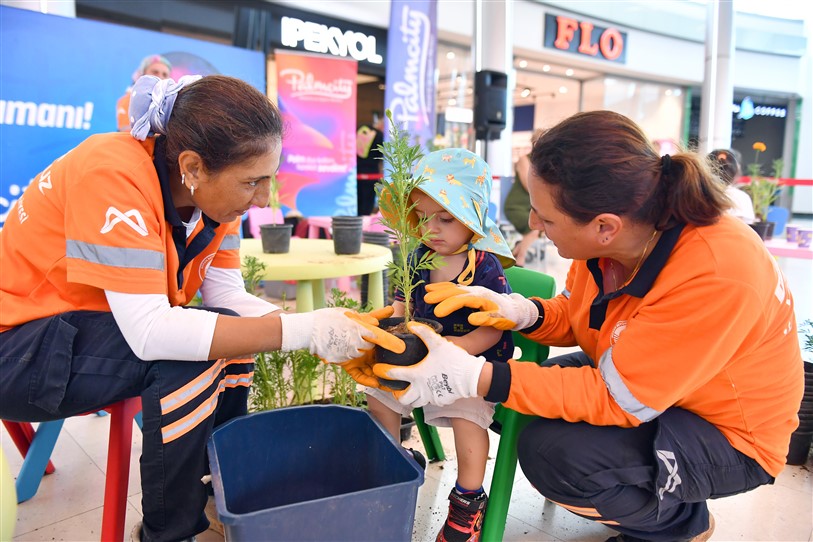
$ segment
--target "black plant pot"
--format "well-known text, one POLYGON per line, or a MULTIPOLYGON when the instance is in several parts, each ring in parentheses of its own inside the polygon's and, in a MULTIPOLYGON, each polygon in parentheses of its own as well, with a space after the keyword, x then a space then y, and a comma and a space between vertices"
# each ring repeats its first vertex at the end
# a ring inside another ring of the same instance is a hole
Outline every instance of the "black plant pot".
POLYGON ((767 230, 765 235, 765 239, 768 240, 772 239, 773 237, 776 224, 775 222, 769 222, 771 221, 767 222, 767 230))
POLYGON ((408 417, 401 417, 400 436, 400 441, 403 442, 407 440, 411 437, 413 428, 417 424, 412 418, 408 417))
MULTIPOLYGON (((418 363, 427 355, 428 351, 422 340, 417 336, 410 333, 397 332, 393 334, 405 341, 406 347, 404 353, 398 354, 384 348, 375 347, 375 362, 401 366, 409 366, 418 363)), ((379 383, 393 390, 402 390, 409 386, 409 382, 379 378, 379 383)), ((387 318, 379 320, 379 328, 386 329, 403 322, 403 317, 387 318)), ((438 333, 442 333, 442 326, 438 321, 421 318, 414 318, 415 321, 429 325, 438 333)))
POLYGON ((750 227, 755 230, 761 239, 765 240, 767 235, 768 226, 768 222, 756 222, 751 224, 750 223, 750 227))
POLYGON ((332 227, 332 233, 335 253, 341 255, 352 255, 359 254, 361 249, 362 235, 362 225, 338 225, 334 223, 332 227))
POLYGON ((797 432, 792 433, 787 458, 787 464, 792 465, 804 465, 809 454, 811 443, 813 439, 813 432, 797 432))
POLYGON ((288 253, 290 249, 290 242, 292 235, 293 226, 290 224, 261 224, 260 229, 263 253, 280 254, 288 253))

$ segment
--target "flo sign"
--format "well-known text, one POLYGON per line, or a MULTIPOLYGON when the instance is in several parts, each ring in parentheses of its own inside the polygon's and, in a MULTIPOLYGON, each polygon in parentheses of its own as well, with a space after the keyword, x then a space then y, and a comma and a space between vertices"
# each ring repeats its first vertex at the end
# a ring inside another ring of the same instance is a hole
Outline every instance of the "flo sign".
POLYGON ((601 27, 587 21, 580 21, 571 17, 559 16, 548 13, 545 17, 544 43, 545 47, 624 64, 626 60, 626 48, 627 34, 613 27, 601 27))
POLYGON ((284 15, 281 19, 281 44, 286 47, 320 53, 326 53, 334 56, 351 58, 360 62, 367 62, 377 65, 383 65, 383 58, 377 47, 377 39, 375 35, 368 35, 360 31, 344 30, 336 26, 331 26, 284 15))

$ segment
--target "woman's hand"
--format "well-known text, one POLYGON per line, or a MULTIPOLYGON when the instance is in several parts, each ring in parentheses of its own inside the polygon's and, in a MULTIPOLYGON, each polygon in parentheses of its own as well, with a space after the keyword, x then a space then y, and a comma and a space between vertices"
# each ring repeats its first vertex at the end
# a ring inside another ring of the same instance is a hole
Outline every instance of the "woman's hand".
POLYGON ((399 366, 380 363, 373 366, 373 373, 381 378, 392 380, 402 380, 410 383, 406 390, 391 391, 401 404, 415 408, 429 403, 441 406, 446 406, 462 398, 477 396, 478 385, 485 358, 473 356, 436 333, 428 326, 412 321, 407 324, 408 329, 422 340, 428 348, 428 353, 424 359, 412 366, 399 366))
POLYGON ((400 339, 378 327, 379 319, 387 317, 391 314, 392 308, 388 307, 368 313, 357 313, 348 309, 335 307, 322 309, 307 313, 287 314, 280 315, 282 330, 282 341, 281 350, 286 351, 301 349, 307 349, 327 363, 336 363, 340 364, 359 358, 360 354, 378 345, 400 354, 405 350, 405 343, 400 339))
POLYGON ((522 330, 529 327, 539 319, 540 315, 536 304, 517 293, 507 294, 500 294, 480 286, 463 286, 449 282, 442 282, 426 285, 427 293, 424 298, 425 302, 429 304, 438 304, 434 311, 437 317, 444 317, 464 307, 478 310, 467 317, 470 324, 480 326, 490 326, 500 330, 522 330))

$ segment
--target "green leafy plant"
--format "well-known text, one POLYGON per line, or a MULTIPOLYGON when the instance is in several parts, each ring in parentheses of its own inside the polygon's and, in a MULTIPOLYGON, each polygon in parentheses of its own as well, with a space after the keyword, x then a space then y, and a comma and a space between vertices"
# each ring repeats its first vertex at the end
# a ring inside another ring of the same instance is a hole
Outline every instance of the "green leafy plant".
POLYGON ((402 292, 404 299, 404 321, 408 322, 411 316, 410 300, 412 291, 421 282, 414 282, 415 276, 419 270, 434 269, 442 265, 442 257, 429 250, 418 262, 409 256, 418 246, 428 240, 428 234, 423 231, 423 226, 430 217, 416 218, 413 212, 415 205, 410 199, 412 192, 427 180, 421 173, 414 171, 416 165, 423 155, 419 144, 410 144, 410 134, 394 122, 391 110, 387 110, 386 115, 390 122, 389 140, 378 146, 384 162, 385 180, 375 186, 382 216, 380 220, 386 230, 396 241, 398 255, 388 266, 388 275, 393 286, 402 292))
POLYGON ((799 327, 799 334, 803 336, 803 341, 801 345, 803 351, 809 353, 807 357, 811 361, 813 361, 813 320, 809 319, 803 322, 799 327))
POLYGON ((767 219, 768 207, 774 202, 778 186, 778 182, 777 178, 783 167, 783 160, 780 158, 773 161, 773 168, 774 178, 766 178, 762 176, 759 160, 760 153, 765 151, 766 147, 764 143, 757 141, 752 146, 755 152, 755 161, 747 166, 750 179, 750 183, 742 188, 747 192, 751 198, 754 212, 757 221, 764 223, 767 219))
MULTIPOLYGON (((250 411, 262 411, 290 406, 322 402, 359 407, 364 406, 364 394, 358 391, 356 382, 339 367, 323 363, 318 357, 303 349, 290 352, 275 351, 258 353, 254 355, 255 366, 253 382, 249 396, 250 411)), ((255 257, 247 256, 243 260, 242 273, 246 289, 250 293, 256 295, 266 266, 255 257)), ((363 308, 359 302, 337 289, 332 289, 330 298, 327 302, 328 306, 343 307, 362 312, 371 310, 368 302, 363 308)), ((283 298, 282 305, 283 310, 290 310, 283 298)))
POLYGON ((772 176, 777 179, 781 177, 784 166, 784 158, 777 158, 772 161, 772 176))
POLYGON ((272 175, 270 183, 270 192, 268 204, 267 206, 273 210, 274 219, 274 223, 276 223, 276 211, 280 210, 282 205, 280 197, 280 192, 281 184, 278 179, 276 175, 272 175))

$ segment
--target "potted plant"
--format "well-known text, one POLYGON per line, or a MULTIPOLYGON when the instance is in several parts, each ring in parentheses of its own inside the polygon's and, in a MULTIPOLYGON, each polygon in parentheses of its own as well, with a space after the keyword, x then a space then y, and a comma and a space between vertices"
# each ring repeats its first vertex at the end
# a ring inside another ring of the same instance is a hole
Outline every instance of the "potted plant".
MULTIPOLYGON (((398 365, 412 365, 427 355, 424 343, 407 331, 406 324, 412 317, 411 297, 415 287, 421 283, 415 280, 417 271, 436 268, 442 265, 442 258, 430 250, 418 262, 411 255, 420 245, 428 240, 428 234, 422 229, 429 217, 417 217, 413 212, 415 205, 410 198, 413 191, 426 181, 425 176, 415 170, 416 163, 423 157, 420 145, 411 143, 410 134, 394 122, 391 111, 387 109, 386 114, 390 122, 389 139, 379 146, 385 170, 384 180, 375 187, 381 213, 380 222, 396 244, 395 256, 388 266, 388 277, 391 284, 404 295, 404 317, 381 320, 381 327, 391 327, 393 332, 408 344, 404 353, 397 354, 382 348, 376 348, 376 361, 398 365)), ((388 380, 384 384, 394 389, 404 389, 408 383, 388 380)), ((426 321, 439 332, 441 328, 438 322, 426 321)))
POLYGON ((755 151, 755 161, 747 166, 750 182, 743 189, 751 198, 756 221, 752 226, 762 239, 770 238, 769 224, 767 220, 768 208, 774 201, 778 185, 778 177, 784 164, 781 158, 773 161, 774 178, 767 178, 762 175, 759 159, 760 153, 765 151, 766 147, 764 143, 757 141, 751 146, 755 151))
POLYGON ((281 203, 279 191, 280 187, 280 183, 275 174, 271 179, 269 200, 267 205, 273 212, 273 218, 271 223, 260 225, 260 229, 263 252, 275 254, 287 253, 290 248, 290 242, 292 234, 293 224, 284 224, 284 220, 277 224, 277 216, 281 216, 281 203))

